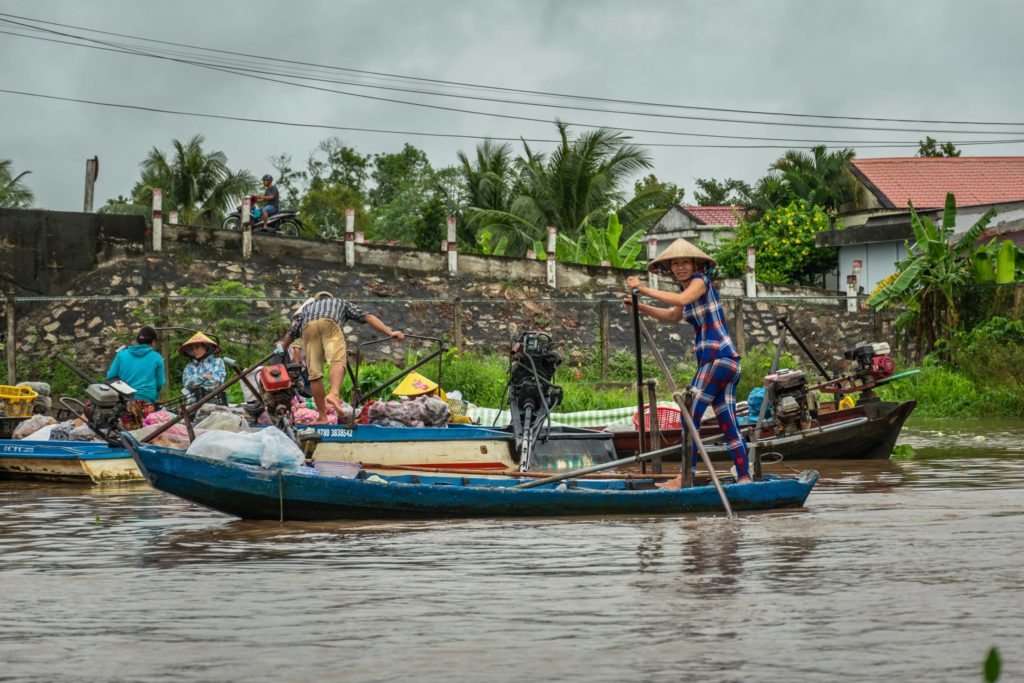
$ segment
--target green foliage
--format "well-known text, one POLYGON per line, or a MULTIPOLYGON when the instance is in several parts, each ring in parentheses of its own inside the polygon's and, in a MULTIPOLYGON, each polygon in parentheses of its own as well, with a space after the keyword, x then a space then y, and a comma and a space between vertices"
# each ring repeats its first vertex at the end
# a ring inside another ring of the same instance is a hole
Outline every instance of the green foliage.
POLYGON ((585 235, 576 240, 566 235, 559 233, 555 251, 558 260, 581 264, 598 265, 605 261, 615 268, 641 268, 644 262, 638 259, 642 249, 642 233, 638 231, 622 239, 623 228, 616 213, 609 214, 606 228, 601 230, 593 226, 587 226, 585 235))
POLYGON ((988 653, 983 668, 983 674, 986 683, 995 683, 999 678, 1001 674, 1002 664, 998 649, 992 646, 988 653))
POLYGON ((814 234, 830 229, 829 217, 821 206, 814 206, 803 200, 795 200, 784 206, 766 212, 758 220, 744 221, 738 226, 735 239, 723 244, 714 255, 725 277, 741 277, 745 272, 748 247, 756 248, 756 272, 758 281, 783 284, 794 283, 809 284, 814 282, 817 275, 833 269, 837 253, 835 248, 815 248, 814 234))
POLYGON ((315 180, 303 197, 299 206, 304 227, 310 233, 303 236, 311 237, 319 235, 338 237, 343 236, 345 224, 345 215, 348 208, 355 208, 355 231, 368 231, 372 223, 372 217, 365 209, 363 197, 354 189, 341 184, 315 180))
POLYGON ((937 140, 927 135, 924 141, 920 141, 917 157, 959 157, 962 153, 958 150, 953 143, 948 141, 940 145, 937 140))
POLYGON ((772 169, 780 172, 782 182, 794 198, 801 199, 812 205, 824 207, 826 211, 833 212, 854 198, 857 186, 848 165, 855 155, 854 150, 846 149, 829 152, 823 144, 812 148, 810 154, 792 149, 788 151, 772 165, 772 169))
POLYGON ((348 188, 359 195, 364 195, 370 168, 371 156, 361 154, 353 148, 346 145, 336 136, 321 141, 307 159, 307 176, 312 187, 318 184, 325 186, 337 186, 348 188))
POLYGON ((665 191, 660 184, 627 201, 620 187, 627 178, 651 167, 649 154, 638 146, 630 144, 628 135, 608 129, 589 130, 570 140, 568 124, 556 120, 560 142, 550 155, 536 153, 524 142, 524 155, 515 161, 515 178, 509 192, 512 199, 499 208, 474 205, 466 212, 472 228, 486 228, 498 238, 508 236, 507 249, 511 255, 522 256, 536 242, 546 240, 548 226, 556 226, 559 231, 575 241, 585 234, 588 226, 601 225, 614 210, 623 221, 627 235, 638 229, 635 223, 650 218, 650 207, 665 191))
MULTIPOLYGON (((508 358, 495 353, 485 354, 470 352, 459 352, 452 348, 445 354, 440 385, 446 391, 459 390, 465 400, 480 406, 489 407, 497 407, 502 401, 505 387, 508 377, 508 358)), ((433 381, 438 382, 437 365, 429 362, 419 372, 433 381)))
POLYGON ((893 447, 891 455, 891 460, 898 461, 912 460, 917 456, 912 446, 908 444, 899 444, 893 447))
POLYGON ((12 160, 6 159, 0 159, 0 208, 29 208, 34 201, 34 193, 23 183, 23 178, 32 172, 24 171, 14 176, 12 168, 12 160))
POLYGON ((869 306, 879 309, 896 304, 902 304, 915 313, 915 356, 919 357, 932 351, 939 339, 949 339, 956 330, 961 329, 958 301, 964 290, 964 286, 974 279, 972 258, 961 258, 973 249, 973 245, 996 214, 994 209, 989 210, 950 247, 950 243, 956 219, 956 204, 954 194, 948 193, 946 199, 941 227, 936 227, 928 216, 920 216, 909 201, 911 224, 915 234, 915 243, 907 246, 908 256, 897 264, 898 275, 891 281, 877 288, 867 301, 869 306))
POLYGON ((244 195, 251 194, 258 185, 254 176, 247 171, 232 171, 228 168, 226 155, 221 151, 205 152, 202 147, 204 140, 203 135, 195 135, 186 142, 172 141, 173 155, 169 156, 154 147, 143 161, 141 178, 131 191, 133 205, 151 208, 153 191, 159 188, 163 192, 162 206, 164 212, 175 211, 179 212, 179 222, 186 225, 219 226, 224 215, 234 209, 244 195))
POLYGON ((752 193, 752 189, 749 184, 741 180, 730 178, 726 178, 720 181, 713 178, 699 178, 696 182, 699 190, 695 192, 695 200, 699 206, 713 206, 742 205, 752 193))

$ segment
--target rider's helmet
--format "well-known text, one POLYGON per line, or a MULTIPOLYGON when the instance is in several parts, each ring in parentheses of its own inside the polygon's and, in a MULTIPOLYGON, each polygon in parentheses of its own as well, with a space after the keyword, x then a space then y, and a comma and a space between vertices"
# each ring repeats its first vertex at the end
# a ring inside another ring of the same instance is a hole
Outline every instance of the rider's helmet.
POLYGON ((268 174, 266 174, 262 177, 262 181, 273 181, 273 177, 268 174))

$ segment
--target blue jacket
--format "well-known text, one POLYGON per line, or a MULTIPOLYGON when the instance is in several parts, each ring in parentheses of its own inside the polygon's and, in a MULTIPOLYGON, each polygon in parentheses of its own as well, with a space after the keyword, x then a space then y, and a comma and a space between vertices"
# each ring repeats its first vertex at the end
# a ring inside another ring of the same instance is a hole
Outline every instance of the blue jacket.
POLYGON ((119 378, 136 390, 134 398, 151 403, 156 403, 161 390, 165 384, 165 373, 163 360, 160 354, 147 344, 138 344, 123 349, 116 354, 107 375, 107 379, 119 378))

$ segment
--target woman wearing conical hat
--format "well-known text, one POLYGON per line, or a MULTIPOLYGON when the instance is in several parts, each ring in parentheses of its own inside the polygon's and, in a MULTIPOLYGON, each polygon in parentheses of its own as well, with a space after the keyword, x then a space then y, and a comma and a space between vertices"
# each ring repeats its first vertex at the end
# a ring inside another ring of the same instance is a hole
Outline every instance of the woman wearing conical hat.
MULTIPOLYGON (((179 347, 179 352, 189 360, 182 374, 183 393, 189 397, 188 404, 196 402, 225 381, 226 371, 223 359, 217 355, 220 349, 219 345, 202 332, 197 332, 179 347)), ((226 403, 225 395, 221 394, 215 401, 226 403)))
MULTIPOLYGON (((736 467, 738 481, 749 481, 748 455, 745 441, 739 431, 735 411, 735 390, 740 378, 740 356, 728 333, 721 305, 707 270, 715 265, 715 261, 695 245, 681 238, 676 240, 647 265, 650 272, 672 276, 680 288, 678 293, 644 287, 635 275, 627 279, 628 286, 668 307, 639 304, 639 311, 661 322, 677 323, 684 320, 691 324, 696 332, 694 344, 698 368, 691 385, 696 397, 692 409, 694 423, 699 425, 706 408, 713 407, 726 440, 726 445, 736 467)), ((682 484, 680 477, 667 483, 665 488, 677 488, 682 484)), ((696 446, 693 450, 693 467, 697 460, 698 454, 696 446)), ((631 306, 631 297, 625 297, 627 307, 631 306)))

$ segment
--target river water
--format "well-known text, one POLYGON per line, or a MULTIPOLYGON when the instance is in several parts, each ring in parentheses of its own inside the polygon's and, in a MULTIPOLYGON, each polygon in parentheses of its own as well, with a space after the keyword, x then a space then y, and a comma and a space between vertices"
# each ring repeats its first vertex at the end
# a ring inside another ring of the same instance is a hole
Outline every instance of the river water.
MULTIPOLYGON (((912 462, 812 463, 823 475, 803 510, 741 515, 736 521, 712 516, 640 518, 288 524, 240 522, 139 485, 100 487, 0 480, 0 680, 27 681, 737 681, 980 681, 983 660, 992 645, 1001 649, 1004 681, 1024 681, 1024 423, 916 420, 900 438, 918 451, 912 462)), ((766 468, 780 473, 805 464, 787 463, 766 468)))

